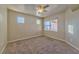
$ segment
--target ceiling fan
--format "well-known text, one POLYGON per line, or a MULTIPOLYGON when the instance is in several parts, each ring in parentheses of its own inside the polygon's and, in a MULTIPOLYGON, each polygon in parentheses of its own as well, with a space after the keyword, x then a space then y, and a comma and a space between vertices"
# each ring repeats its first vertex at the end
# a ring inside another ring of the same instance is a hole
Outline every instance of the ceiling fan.
POLYGON ((48 11, 46 10, 49 6, 50 5, 46 5, 42 4, 44 5, 38 5, 36 9, 38 13, 42 13, 48 11))

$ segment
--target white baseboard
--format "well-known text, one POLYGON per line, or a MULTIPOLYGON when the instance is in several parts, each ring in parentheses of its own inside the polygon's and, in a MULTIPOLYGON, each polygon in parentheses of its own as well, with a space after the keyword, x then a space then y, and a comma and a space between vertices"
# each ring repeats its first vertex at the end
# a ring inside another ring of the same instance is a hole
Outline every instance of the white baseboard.
POLYGON ((36 36, 27 37, 14 40, 10 41, 7 42, 9 43, 14 42, 22 40, 29 39, 34 37, 43 36, 41 35, 34 35, 36 36))
MULTIPOLYGON (((68 44, 79 51, 79 48, 78 48, 69 42, 63 39, 52 37, 54 36, 47 35, 43 35, 57 40, 58 40, 66 42, 68 44)), ((36 36, 32 36, 27 38, 28 37, 24 38, 11 41, 8 41, 8 43, 9 43, 21 40, 29 39, 34 37, 43 36, 41 35, 34 35, 36 36)), ((2 50, 1 52, 2 54, 4 50, 6 46, 6 45, 5 45, 2 50)))
POLYGON ((45 36, 55 39, 63 41, 64 41, 66 40, 55 37, 49 35, 45 35, 45 36))
POLYGON ((56 38, 52 36, 48 35, 45 35, 45 36, 58 40, 66 42, 66 43, 79 51, 79 48, 78 48, 69 42, 63 39, 56 38))
POLYGON ((7 42, 2 48, 0 52, 1 55, 4 51, 7 45, 7 42))
POLYGON ((65 42, 74 48, 79 51, 79 47, 78 49, 76 46, 65 40, 65 42))

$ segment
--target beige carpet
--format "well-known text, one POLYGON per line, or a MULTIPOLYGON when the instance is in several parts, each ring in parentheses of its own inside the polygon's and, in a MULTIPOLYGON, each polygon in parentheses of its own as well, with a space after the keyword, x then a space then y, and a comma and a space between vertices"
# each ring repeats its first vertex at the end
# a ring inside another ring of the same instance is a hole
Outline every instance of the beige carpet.
POLYGON ((42 36, 34 38, 33 38, 26 40, 19 41, 11 43, 8 44, 6 49, 4 53, 9 54, 75 54, 79 53, 79 51, 78 51, 69 45, 64 42, 57 40, 46 37, 42 36))

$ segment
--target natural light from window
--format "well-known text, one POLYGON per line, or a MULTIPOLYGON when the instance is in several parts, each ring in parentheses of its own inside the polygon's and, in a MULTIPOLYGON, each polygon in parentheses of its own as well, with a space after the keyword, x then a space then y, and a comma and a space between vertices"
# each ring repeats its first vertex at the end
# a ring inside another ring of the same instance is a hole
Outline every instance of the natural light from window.
POLYGON ((39 25, 41 24, 41 21, 39 19, 35 22, 39 25))
POLYGON ((68 32, 71 34, 75 33, 72 31, 74 30, 73 25, 68 25, 68 32))
POLYGON ((51 24, 51 31, 55 31, 56 33, 58 30, 58 20, 56 19, 52 21, 51 24))
POLYGON ((17 18, 17 23, 20 24, 24 24, 24 18, 25 17, 19 16, 17 18))
POLYGON ((47 31, 52 31, 57 32, 58 30, 58 19, 54 19, 56 20, 50 20, 44 21, 44 30, 47 31))
POLYGON ((51 26, 51 22, 49 21, 45 21, 44 24, 44 29, 45 31, 49 31, 51 26))
POLYGON ((38 30, 42 31, 41 30, 41 25, 42 27, 41 22, 41 21, 42 20, 38 19, 37 18, 36 23, 38 27, 37 26, 38 30))

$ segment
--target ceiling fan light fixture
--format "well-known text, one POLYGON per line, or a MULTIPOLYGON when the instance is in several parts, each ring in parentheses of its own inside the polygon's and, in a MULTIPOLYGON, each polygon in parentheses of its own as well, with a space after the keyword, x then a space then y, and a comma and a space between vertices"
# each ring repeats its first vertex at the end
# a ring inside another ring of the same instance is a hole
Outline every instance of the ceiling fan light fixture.
POLYGON ((38 13, 43 13, 44 9, 40 9, 36 11, 40 12, 38 13))
POLYGON ((36 8, 36 14, 40 16, 45 12, 46 12, 46 8, 50 5, 38 5, 36 8))
POLYGON ((38 6, 36 10, 38 10, 36 11, 41 13, 44 12, 44 8, 39 7, 38 6))

